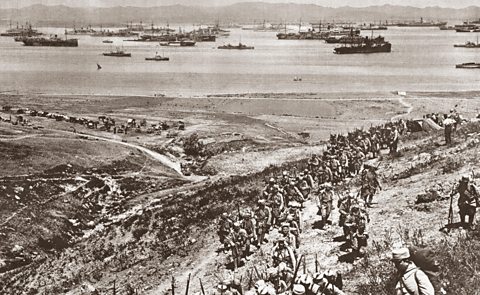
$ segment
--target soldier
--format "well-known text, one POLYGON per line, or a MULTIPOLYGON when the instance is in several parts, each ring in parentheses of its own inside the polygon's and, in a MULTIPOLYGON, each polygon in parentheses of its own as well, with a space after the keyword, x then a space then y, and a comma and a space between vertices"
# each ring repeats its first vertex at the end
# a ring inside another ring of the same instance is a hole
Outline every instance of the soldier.
POLYGON ((390 153, 391 155, 395 155, 397 154, 399 139, 399 133, 396 127, 394 126, 390 135, 390 146, 389 144, 390 149, 390 153))
POLYGON ((227 212, 223 213, 219 222, 219 228, 217 234, 218 232, 219 238, 221 243, 224 244, 225 240, 225 238, 230 234, 233 224, 233 222, 229 217, 227 212))
POLYGON ((379 131, 375 131, 377 132, 374 132, 371 138, 371 149, 372 157, 375 159, 380 153, 380 146, 379 131))
POLYGON ((341 176, 340 178, 341 172, 341 167, 340 163, 336 157, 335 156, 331 156, 330 161, 330 167, 332 174, 332 183, 335 184, 341 181, 341 176))
POLYGON ((247 233, 249 239, 251 243, 257 244, 257 236, 256 225, 256 221, 253 217, 252 219, 252 214, 249 210, 244 214, 243 218, 244 217, 242 221, 241 222, 241 226, 247 233))
POLYGON ((303 204, 306 200, 303 195, 302 193, 296 185, 296 184, 292 179, 289 184, 285 189, 286 194, 288 197, 288 201, 294 201, 299 202, 302 206, 303 208, 303 204))
POLYGON ((285 239, 284 237, 280 237, 277 241, 276 245, 274 247, 272 252, 273 266, 276 267, 282 262, 284 262, 288 268, 293 269, 295 268, 296 264, 296 259, 293 251, 290 247, 285 244, 285 239))
POLYGON ((340 159, 341 177, 341 178, 345 178, 346 177, 348 172, 349 162, 348 151, 345 149, 341 149, 340 159))
POLYGON ((451 197, 458 193, 459 195, 458 203, 460 218, 462 226, 466 226, 471 228, 474 223, 476 211, 476 209, 480 204, 478 189, 474 184, 470 182, 470 177, 467 175, 463 175, 457 187, 451 192, 451 197), (466 221, 466 216, 468 216, 468 224, 466 221))
POLYGON ((300 243, 300 239, 299 241, 300 236, 299 235, 301 231, 299 224, 295 221, 295 217, 294 214, 288 214, 286 220, 287 224, 288 222, 290 227, 290 232, 295 236, 296 246, 296 248, 298 248, 300 243))
POLYGON ((376 175, 376 168, 372 166, 366 164, 364 165, 364 169, 362 172, 362 179, 361 196, 365 202, 368 207, 371 207, 373 199, 373 197, 377 190, 378 187, 381 190, 380 182, 379 184, 377 173, 376 175))
POLYGON ((270 178, 267 184, 264 188, 263 191, 269 193, 267 194, 272 194, 276 192, 277 190, 277 188, 275 186, 276 183, 274 177, 270 178))
POLYGON ((455 123, 456 123, 454 119, 453 119, 449 116, 443 121, 444 129, 444 133, 446 145, 450 145, 452 142, 451 136, 452 136, 453 131, 455 123))
POLYGON ((333 178, 333 175, 331 169, 326 165, 324 161, 322 161, 318 170, 317 175, 318 184, 320 185, 326 182, 331 182, 333 178))
POLYGON ((288 287, 286 282, 280 278, 278 270, 278 267, 272 267, 267 269, 267 280, 272 284, 276 294, 285 293, 288 289, 288 287))
POLYGON ((318 194, 317 201, 317 207, 318 205, 320 215, 322 216, 321 227, 322 229, 327 223, 331 222, 328 219, 330 216, 332 210, 334 194, 332 185, 330 183, 326 183, 322 185, 318 194))
POLYGON ((359 205, 353 204, 351 207, 351 211, 345 222, 344 228, 347 228, 343 231, 347 233, 347 240, 348 244, 351 248, 356 257, 364 255, 364 249, 367 245, 368 234, 366 229, 368 218, 361 210, 359 205))
POLYGON ((290 224, 287 222, 285 222, 281 224, 281 233, 283 236, 285 240, 286 245, 287 245, 293 250, 295 250, 297 248, 298 248, 295 235, 291 233, 290 224))
POLYGON ((318 167, 320 164, 319 158, 318 158, 316 154, 313 154, 311 158, 308 161, 309 170, 311 171, 315 171, 318 167))
POLYGON ((309 169, 305 169, 304 172, 304 178, 311 189, 313 189, 315 185, 315 181, 313 176, 309 169))
POLYGON ((334 272, 330 270, 323 273, 317 273, 313 274, 313 284, 312 289, 314 294, 335 295, 346 295, 341 289, 341 284, 339 284, 341 278, 338 273, 334 272))
POLYGON ((343 229, 344 234, 344 238, 346 238, 348 234, 348 233, 345 226, 344 228, 345 222, 350 212, 352 201, 355 197, 356 196, 352 193, 348 193, 346 197, 343 198, 338 200, 338 207, 340 215, 339 216, 339 224, 343 229))
POLYGON ((265 234, 269 232, 270 223, 272 218, 270 209, 266 206, 266 201, 262 199, 258 201, 258 206, 259 206, 255 214, 257 223, 257 231, 258 235, 257 244, 259 246, 265 242, 265 234))
POLYGON ((396 295, 408 295, 412 294, 419 295, 434 295, 435 291, 433 285, 428 277, 421 269, 416 266, 414 262, 410 260, 410 253, 408 248, 403 248, 399 249, 392 250, 392 261, 397 269, 398 273, 398 281, 396 285, 396 295))

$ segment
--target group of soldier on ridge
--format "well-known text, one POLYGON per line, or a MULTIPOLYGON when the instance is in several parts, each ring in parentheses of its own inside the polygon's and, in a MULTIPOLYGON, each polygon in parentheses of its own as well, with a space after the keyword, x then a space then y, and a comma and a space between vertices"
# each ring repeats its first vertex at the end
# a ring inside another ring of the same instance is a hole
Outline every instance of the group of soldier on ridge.
MULTIPOLYGON (((224 280, 216 287, 221 294, 275 295, 280 294, 343 294, 341 274, 333 270, 319 272, 316 264, 315 273, 299 272, 302 257, 297 251, 301 243, 300 234, 302 230, 301 210, 308 199, 316 202, 321 219, 319 223, 322 229, 333 224, 330 217, 335 201, 339 212, 338 226, 342 227, 347 250, 355 259, 364 255, 368 239, 367 225, 370 221, 368 209, 373 203, 373 196, 381 188, 376 172, 377 168, 365 161, 378 157, 381 149, 390 148, 390 155, 396 155, 400 135, 407 133, 407 124, 401 120, 365 130, 356 130, 345 135, 331 135, 326 151, 321 156, 313 155, 301 172, 287 171, 268 180, 257 201, 255 209, 237 210, 236 214, 223 213, 219 225, 218 233, 225 252, 231 252, 233 270, 242 266, 252 253, 252 246, 258 249, 270 239, 274 246, 270 254, 271 260, 262 274, 255 268, 258 280, 250 290, 243 292, 240 280, 224 280), (359 176, 361 184, 359 192, 350 191, 344 179, 359 176)), ((391 256, 400 275, 411 279, 409 275, 413 268, 421 280, 413 283, 407 280, 397 286, 397 294, 434 294, 433 288, 428 278, 415 265, 407 248, 395 249, 391 256), (413 284, 418 292, 408 293, 413 284)), ((451 194, 461 194, 458 203, 462 225, 472 225, 476 209, 480 201, 478 191, 465 175, 451 194), (469 217, 468 224, 465 217, 469 217)), ((250 278, 250 287, 253 285, 250 278)))
MULTIPOLYGON (((306 273, 300 274, 298 270, 302 257, 298 251, 302 229, 301 211, 306 201, 310 199, 316 202, 321 219, 318 226, 323 229, 333 224, 330 217, 335 201, 339 212, 338 226, 343 227, 343 238, 346 242, 347 250, 355 258, 363 256, 367 245, 368 235, 367 226, 369 222, 368 208, 372 206, 374 193, 381 189, 375 167, 364 162, 369 159, 378 157, 382 148, 389 147, 391 153, 396 153, 400 133, 406 133, 405 121, 399 121, 394 123, 388 123, 380 127, 372 127, 368 130, 357 130, 346 135, 332 135, 326 150, 321 156, 313 155, 301 172, 293 171, 283 171, 281 175, 269 178, 254 209, 239 209, 233 214, 223 213, 219 223, 218 236, 225 252, 231 254, 233 270, 240 267, 248 260, 254 246, 258 248, 267 242, 267 238, 272 239, 271 262, 265 273, 256 275, 262 279, 255 284, 255 293, 265 295, 288 293, 299 295, 306 294, 343 294, 340 274, 331 270, 312 274, 306 273), (358 175, 361 179, 361 189, 356 193, 341 185, 348 179, 358 175)), ((233 280, 219 283, 218 291, 226 294, 238 292, 239 285, 233 280)))

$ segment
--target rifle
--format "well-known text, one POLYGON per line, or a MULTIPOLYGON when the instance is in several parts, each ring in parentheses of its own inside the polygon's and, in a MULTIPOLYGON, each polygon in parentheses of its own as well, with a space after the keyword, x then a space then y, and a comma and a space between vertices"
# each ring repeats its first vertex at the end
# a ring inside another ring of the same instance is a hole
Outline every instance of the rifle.
POLYGON ((294 276, 293 274, 293 279, 289 288, 289 289, 293 290, 294 285, 294 281, 297 276, 298 270, 303 257, 303 254, 302 254, 299 259, 296 266, 295 267, 294 276))
POLYGON ((185 295, 188 295, 189 290, 189 286, 190 282, 191 274, 189 274, 188 277, 186 288, 185 295))
POLYGON ((315 253, 315 273, 318 273, 318 261, 317 258, 318 260, 318 255, 319 254, 315 253))
POLYGON ((202 295, 205 295, 205 291, 203 285, 203 284, 200 278, 199 279, 201 289, 202 295))
POLYGON ((455 194, 454 192, 455 186, 454 186, 451 191, 450 196, 450 202, 448 218, 448 223, 449 225, 453 224, 454 220, 453 209, 453 197, 455 194))

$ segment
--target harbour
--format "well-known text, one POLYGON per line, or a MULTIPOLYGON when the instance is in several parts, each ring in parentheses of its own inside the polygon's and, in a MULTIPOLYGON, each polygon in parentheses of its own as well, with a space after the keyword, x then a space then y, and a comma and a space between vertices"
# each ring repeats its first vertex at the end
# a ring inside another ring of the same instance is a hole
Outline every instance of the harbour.
MULTIPOLYGON (((475 89, 479 78, 473 73, 458 73, 453 65, 478 60, 480 52, 455 48, 453 44, 467 42, 469 35, 457 34, 453 31, 442 31, 435 27, 417 28, 390 27, 385 31, 381 31, 381 35, 392 44, 392 52, 372 55, 333 55, 334 48, 342 44, 327 44, 322 40, 277 40, 275 32, 256 32, 237 28, 230 29, 230 36, 219 38, 214 42, 197 42, 194 47, 170 46, 161 47, 170 58, 170 62, 159 67, 143 59, 160 49, 159 42, 125 42, 123 37, 111 37, 112 44, 104 44, 101 38, 77 35, 78 48, 56 48, 26 47, 9 37, 0 37, 0 64, 3 70, 0 74, 2 85, 14 85, 17 92, 34 93, 77 94, 102 94, 111 95, 127 93, 134 95, 150 95, 157 94, 191 96, 227 93, 338 92, 348 91, 361 92, 367 89, 376 91, 413 90, 442 91, 466 91, 475 89), (111 60, 101 54, 119 46, 132 53, 132 58, 125 60, 111 60), (215 49, 219 46, 230 43, 238 45, 238 40, 256 48, 252 51, 248 50, 236 52, 215 49), (302 76, 302 83, 295 83, 292 79, 296 76, 302 76), (102 65, 102 71, 97 71, 96 62, 102 65)), ((64 29, 44 28, 45 33, 62 35, 64 29)), ((369 32, 361 34, 369 36, 369 32)))

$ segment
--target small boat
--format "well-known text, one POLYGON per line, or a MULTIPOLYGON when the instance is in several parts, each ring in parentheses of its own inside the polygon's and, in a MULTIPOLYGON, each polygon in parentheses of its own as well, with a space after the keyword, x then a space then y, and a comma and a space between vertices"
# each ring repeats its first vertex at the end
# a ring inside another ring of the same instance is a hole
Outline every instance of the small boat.
POLYGON ((113 43, 113 41, 111 40, 103 40, 102 43, 113 43))
POLYGON ((123 57, 131 57, 131 53, 128 53, 122 50, 118 49, 116 51, 106 52, 108 53, 103 53, 104 56, 123 57))
POLYGON ((468 41, 464 44, 454 44, 454 47, 471 48, 480 48, 480 45, 478 41, 478 37, 477 36, 477 41, 476 43, 469 41, 468 41))
POLYGON ((471 69, 476 69, 480 68, 480 63, 468 62, 470 63, 466 63, 458 64, 457 63, 456 68, 471 69))
POLYGON ((169 61, 169 57, 167 57, 160 55, 157 53, 156 54, 154 57, 146 57, 145 60, 150 61, 169 61))
POLYGON ((218 46, 218 49, 230 49, 247 50, 252 50, 255 48, 252 46, 247 46, 244 44, 240 43, 236 46, 230 44, 221 46, 218 46))

